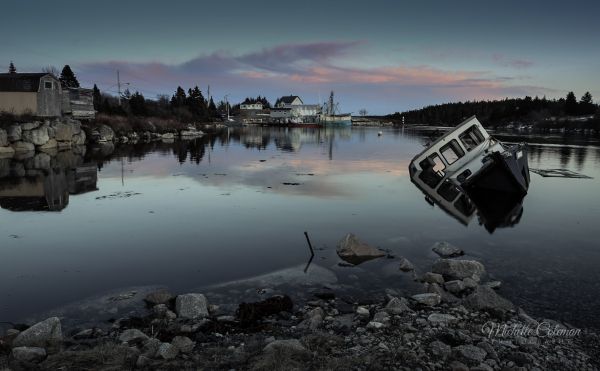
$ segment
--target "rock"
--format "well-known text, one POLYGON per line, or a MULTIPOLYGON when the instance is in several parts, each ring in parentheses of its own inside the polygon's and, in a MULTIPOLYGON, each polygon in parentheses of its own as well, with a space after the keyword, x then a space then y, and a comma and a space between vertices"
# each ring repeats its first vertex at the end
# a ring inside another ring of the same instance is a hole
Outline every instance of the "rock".
POLYGON ((7 133, 8 141, 13 142, 21 141, 22 137, 22 130, 20 126, 18 125, 13 125, 8 128, 7 133))
POLYGON ((196 343, 189 338, 184 336, 177 336, 175 337, 174 337, 171 343, 174 346, 182 353, 190 353, 193 349, 195 347, 196 343))
POLYGON ((384 311, 380 311, 376 313, 373 318, 373 322, 375 322, 382 323, 385 327, 389 326, 390 322, 390 317, 388 313, 384 311))
POLYGON ((414 271, 414 265, 407 259, 403 257, 400 260, 400 262, 399 269, 404 272, 414 271))
POLYGON ((166 360, 170 360, 176 358, 179 352, 179 349, 173 345, 169 343, 162 343, 159 347, 156 354, 156 357, 160 357, 166 360))
POLYGON ((440 259, 435 262, 432 267, 433 272, 443 275, 446 280, 461 280, 465 278, 471 278, 479 282, 480 277, 485 273, 485 268, 481 263, 473 260, 460 260, 440 259))
POLYGON ((100 136, 99 139, 100 142, 109 142, 114 140, 115 135, 113 129, 106 125, 102 125, 98 128, 98 132, 100 136))
POLYGON ((367 324, 367 328, 372 329, 380 329, 386 327, 386 325, 382 323, 375 321, 371 321, 367 324))
POLYGON ((42 126, 38 128, 31 130, 23 130, 22 135, 22 141, 28 142, 33 144, 37 146, 40 146, 45 144, 49 141, 50 137, 48 135, 48 131, 46 126, 42 126))
POLYGON ((160 289, 160 290, 155 291, 148 294, 144 299, 145 302, 151 305, 165 304, 167 303, 174 297, 168 290, 164 289, 160 289))
POLYGON ((20 126, 22 130, 23 131, 32 130, 37 128, 40 126, 40 122, 32 122, 30 123, 21 123, 20 126))
POLYGON ((26 347, 16 347, 12 349, 12 354, 13 358, 17 360, 22 362, 33 363, 38 363, 42 361, 46 358, 46 351, 44 348, 36 347, 26 347))
POLYGON ((60 320, 56 317, 52 317, 35 324, 29 328, 23 331, 16 337, 12 343, 13 347, 35 347, 54 348, 59 346, 63 339, 60 320))
POLYGON ((9 145, 9 143, 8 136, 6 131, 2 129, 0 129, 0 147, 4 147, 9 145))
POLYGON ((172 133, 165 133, 161 135, 162 139, 174 139, 175 137, 176 136, 172 133))
POLYGON ((478 286, 478 282, 471 278, 466 278, 462 280, 463 284, 466 289, 474 289, 478 286))
POLYGON ((485 285, 486 286, 492 289, 496 290, 500 288, 502 284, 501 281, 489 281, 491 282, 486 282, 485 285))
POLYGON ((370 316, 370 311, 366 307, 360 306, 358 308, 357 306, 356 312, 359 316, 366 317, 370 316))
POLYGON ((11 144, 11 145, 15 152, 30 152, 35 150, 35 148, 34 144, 27 142, 22 141, 18 141, 11 144))
POLYGON ((148 340, 150 338, 145 334, 137 329, 127 329, 119 336, 119 340, 123 343, 142 343, 148 340))
POLYGON ((464 251, 454 246, 447 242, 437 242, 432 246, 432 251, 438 255, 443 258, 449 258, 456 257, 464 255, 464 251))
POLYGON ((57 148, 58 144, 56 140, 54 139, 49 139, 46 143, 40 146, 39 147, 40 150, 57 148))
POLYGON ((84 145, 86 141, 86 135, 84 131, 82 131, 78 134, 74 134, 72 137, 72 144, 76 146, 84 145))
POLYGON ((444 288, 448 291, 454 294, 458 294, 465 290, 465 288, 464 284, 462 280, 451 280, 453 281, 448 281, 444 283, 444 288))
POLYGON ((207 309, 208 304, 206 298, 203 294, 191 293, 177 296, 176 301, 176 312, 179 317, 192 319, 201 318, 207 317, 209 315, 208 308, 207 309))
POLYGON ((435 325, 446 325, 450 323, 456 322, 458 320, 455 316, 448 314, 437 313, 433 313, 428 316, 427 320, 431 323, 435 325))
POLYGON ((386 305, 385 310, 390 314, 400 314, 408 312, 412 312, 412 310, 408 307, 407 302, 405 298, 392 297, 388 302, 386 305))
POLYGON ((454 347, 452 351, 454 357, 461 361, 473 366, 481 363, 486 358, 487 352, 483 349, 473 345, 459 345, 461 346, 454 347))
POLYGON ((470 371, 470 369, 468 366, 461 362, 457 361, 452 361, 449 365, 449 370, 454 371, 470 371))
POLYGON ((298 339, 289 339, 287 340, 276 340, 268 344, 264 347, 263 352, 268 353, 272 353, 276 352, 281 351, 292 353, 302 353, 307 352, 307 350, 298 339))
POLYGON ((385 256, 386 253, 361 241, 353 234, 348 234, 341 240, 340 240, 337 246, 337 255, 343 260, 349 263, 356 265, 366 261, 385 256))
POLYGON ((442 285, 444 284, 444 279, 442 275, 440 274, 435 273, 431 272, 427 272, 419 279, 423 282, 428 283, 434 283, 442 285))
POLYGON ((69 123, 58 122, 60 123, 54 123, 53 127, 55 135, 55 139, 58 141, 71 141, 74 134, 73 126, 69 123))
POLYGON ((236 316, 243 325, 255 322, 265 317, 282 312, 292 312, 293 308, 293 301, 286 295, 277 295, 279 296, 274 296, 263 301, 251 303, 240 303, 236 312, 236 316))
POLYGON ((9 147, 0 147, 0 156, 5 157, 12 157, 12 156, 15 152, 15 151, 12 147, 8 146, 9 147))
POLYGON ((478 310, 491 312, 492 314, 501 315, 515 308, 512 303, 506 299, 500 296, 492 289, 486 286, 478 286, 471 294, 464 299, 464 305, 470 308, 478 310))
POLYGON ((308 314, 307 317, 299 326, 313 330, 318 329, 322 325, 325 315, 324 310, 319 307, 312 309, 308 314))
POLYGON ((448 345, 440 341, 437 340, 432 342, 429 345, 429 349, 432 355, 437 358, 444 360, 451 354, 451 347, 448 345))
POLYGON ((441 296, 439 294, 435 293, 425 293, 421 294, 413 295, 411 298, 417 302, 418 304, 430 306, 435 306, 439 304, 441 300, 441 296))
POLYGON ((205 134, 201 131, 197 130, 194 128, 189 128, 186 130, 181 130, 180 132, 180 136, 185 137, 195 137, 204 135, 205 134))

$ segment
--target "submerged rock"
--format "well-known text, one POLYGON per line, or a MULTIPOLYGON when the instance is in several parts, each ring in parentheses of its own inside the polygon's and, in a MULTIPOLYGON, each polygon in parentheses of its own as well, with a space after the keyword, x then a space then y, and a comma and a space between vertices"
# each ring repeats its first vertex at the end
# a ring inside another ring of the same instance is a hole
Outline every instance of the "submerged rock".
POLYGON ((201 318, 207 317, 209 315, 208 308, 208 303, 205 296, 203 294, 191 293, 177 296, 176 301, 176 312, 179 317, 192 319, 201 318))
POLYGON ((56 317, 52 317, 35 324, 17 335, 12 344, 15 347, 45 347, 43 348, 51 347, 53 348, 59 346, 63 339, 60 320, 56 317))
POLYGON ((454 246, 447 242, 437 242, 432 246, 432 251, 438 255, 443 258, 449 258, 456 257, 464 255, 464 251, 454 246))
POLYGON ((174 297, 168 290, 164 289, 160 289, 160 290, 155 291, 148 294, 144 299, 145 302, 151 305, 153 305, 164 304, 168 302, 174 297))
POLYGON ((432 269, 433 272, 443 275, 446 280, 461 280, 467 278, 471 278, 479 282, 481 275, 485 274, 485 269, 482 263, 472 260, 460 260, 440 259, 433 264, 432 269))
POLYGON ((399 269, 404 272, 414 271, 414 265, 407 259, 403 257, 400 260, 400 262, 399 269))
POLYGON ((366 261, 385 256, 386 253, 359 240, 355 235, 350 233, 345 236, 342 240, 340 240, 337 246, 337 253, 340 258, 349 263, 357 265, 366 261))

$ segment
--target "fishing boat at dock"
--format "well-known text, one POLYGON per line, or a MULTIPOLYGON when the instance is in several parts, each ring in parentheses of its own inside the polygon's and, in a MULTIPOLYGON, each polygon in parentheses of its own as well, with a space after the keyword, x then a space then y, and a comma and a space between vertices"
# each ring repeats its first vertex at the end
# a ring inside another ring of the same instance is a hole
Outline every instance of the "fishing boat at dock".
POLYGON ((319 122, 324 126, 352 126, 352 117, 351 113, 339 113, 338 107, 338 103, 334 103, 334 93, 335 92, 331 91, 329 99, 324 105, 323 110, 319 118, 319 122))

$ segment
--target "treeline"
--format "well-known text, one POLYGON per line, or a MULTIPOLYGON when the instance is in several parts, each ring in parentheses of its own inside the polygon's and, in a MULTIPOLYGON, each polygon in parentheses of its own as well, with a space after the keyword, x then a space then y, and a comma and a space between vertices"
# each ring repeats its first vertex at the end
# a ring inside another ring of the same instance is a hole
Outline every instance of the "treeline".
POLYGON ((179 86, 171 97, 164 95, 158 96, 157 100, 146 99, 143 94, 137 91, 132 93, 128 90, 124 91, 120 98, 105 94, 102 94, 96 85, 93 86, 93 95, 94 107, 97 112, 112 115, 130 115, 144 117, 177 118, 179 121, 194 122, 210 121, 220 117, 221 113, 226 110, 225 102, 220 102, 219 106, 215 105, 212 97, 207 100, 197 86, 188 89, 187 93, 183 88, 179 86))
POLYGON ((475 115, 487 126, 502 126, 512 122, 537 123, 553 118, 564 118, 568 116, 577 116, 598 114, 600 108, 593 101, 591 94, 587 91, 578 102, 573 92, 569 92, 565 98, 553 99, 526 96, 525 98, 508 98, 496 101, 471 101, 428 106, 421 109, 395 113, 387 117, 399 121, 403 119, 405 124, 418 125, 441 125, 454 126, 470 116, 475 115))

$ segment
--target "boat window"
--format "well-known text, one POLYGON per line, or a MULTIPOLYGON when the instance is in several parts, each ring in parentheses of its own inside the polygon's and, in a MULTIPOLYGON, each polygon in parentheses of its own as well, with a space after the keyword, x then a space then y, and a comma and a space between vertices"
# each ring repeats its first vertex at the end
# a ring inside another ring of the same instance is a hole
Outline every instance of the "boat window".
POLYGON ((461 141, 465 147, 467 151, 470 151, 478 145, 484 141, 484 137, 481 132, 476 125, 472 125, 469 129, 462 133, 459 137, 461 141))
POLYGON ((437 186, 444 176, 445 165, 437 153, 434 153, 423 160, 419 164, 422 170, 421 174, 419 176, 420 179, 431 188, 435 188, 437 186))
POLYGON ((440 186, 437 191, 445 200, 450 202, 453 201, 460 192, 458 188, 450 181, 446 179, 440 186))
POLYGON ((475 207, 469 198, 464 195, 466 194, 462 194, 456 201, 454 204, 455 208, 465 216, 469 216, 475 211, 475 207))
POLYGON ((441 148, 440 152, 448 164, 451 165, 464 155, 464 152, 457 141, 454 138, 451 142, 441 148))

